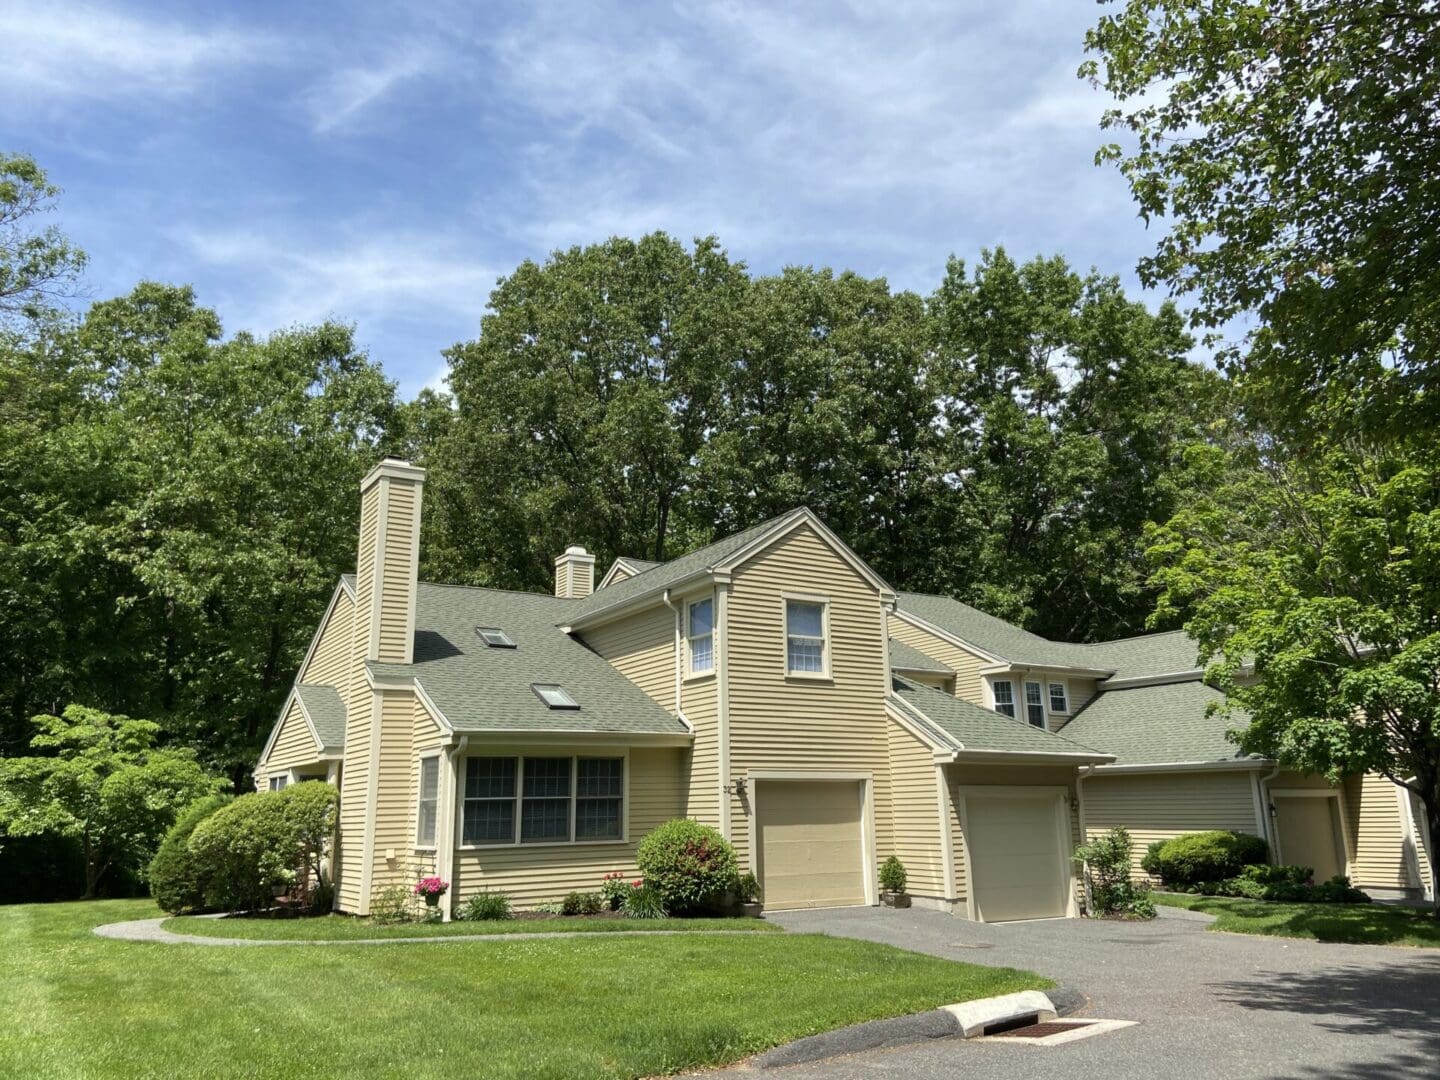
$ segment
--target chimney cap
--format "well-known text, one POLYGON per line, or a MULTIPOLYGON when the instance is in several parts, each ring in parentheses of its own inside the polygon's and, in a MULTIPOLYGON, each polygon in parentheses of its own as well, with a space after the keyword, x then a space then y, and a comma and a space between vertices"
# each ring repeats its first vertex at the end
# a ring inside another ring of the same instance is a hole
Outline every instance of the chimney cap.
POLYGON ((586 555, 590 553, 581 545, 570 545, 565 550, 565 554, 570 555, 586 555))
POLYGON ((418 483, 423 483, 427 470, 402 459, 387 457, 373 467, 361 482, 360 486, 362 493, 383 477, 418 483))

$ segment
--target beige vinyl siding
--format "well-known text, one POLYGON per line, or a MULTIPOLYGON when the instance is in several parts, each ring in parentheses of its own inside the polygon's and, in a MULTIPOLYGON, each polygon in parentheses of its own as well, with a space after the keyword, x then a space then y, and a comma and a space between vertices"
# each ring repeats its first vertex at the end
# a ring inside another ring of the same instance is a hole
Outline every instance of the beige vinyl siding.
POLYGON ((612 570, 608 571, 606 576, 609 577, 608 585, 612 585, 617 584, 636 575, 623 564, 618 566, 614 566, 612 570))
POLYGON ((1357 886, 1391 889, 1416 888, 1418 884, 1406 855, 1404 829, 1395 785, 1380 775, 1371 773, 1348 778, 1343 785, 1348 831, 1352 845, 1350 875, 1357 886))
POLYGON ((374 863, 372 871, 372 894, 390 884, 411 884, 421 871, 434 868, 433 853, 420 853, 414 850, 418 791, 418 759, 422 752, 440 747, 445 740, 444 734, 411 691, 386 691, 381 694, 381 744, 375 831, 374 863), (394 852, 394 858, 387 858, 387 852, 394 852))
POLYGON ((412 552, 419 523, 419 491, 416 485, 388 478, 380 483, 388 487, 388 504, 382 564, 383 588, 380 609, 379 641, 377 659, 388 662, 408 662, 410 658, 410 608, 414 598, 412 552))
POLYGON ((890 616, 888 622, 888 635, 912 647, 955 670, 956 674, 953 690, 954 696, 978 704, 985 705, 980 669, 990 662, 898 617, 890 616))
POLYGON ((907 891, 919 897, 953 898, 953 882, 948 888, 945 878, 937 773, 931 748, 893 719, 888 724, 893 827, 892 851, 903 863, 907 872, 907 891))
POLYGON ((354 630, 353 623, 355 604, 342 587, 328 620, 322 628, 308 664, 302 669, 296 681, 300 683, 334 686, 343 701, 348 701, 351 689, 350 682, 354 653, 354 630))
MULTIPOLYGON (((503 891, 517 907, 524 908, 559 899, 573 890, 596 891, 607 873, 618 871, 629 877, 639 875, 635 863, 635 844, 658 825, 682 814, 682 754, 679 750, 634 748, 629 751, 627 790, 628 841, 598 844, 568 844, 461 849, 456 852, 453 884, 458 904, 480 889, 503 891)), ((536 754, 546 756, 621 753, 613 748, 548 747, 487 747, 485 754, 508 755, 536 754)), ((464 764, 462 759, 460 788, 463 792, 464 764)))
POLYGON ((256 787, 263 789, 270 776, 297 767, 313 764, 322 750, 315 740, 302 713, 298 699, 293 699, 281 721, 269 755, 261 767, 256 770, 256 787))
MULTIPOLYGON (((1068 677, 1063 680, 1068 683, 1070 714, 1063 716, 1055 716, 1051 722, 1051 730, 1057 730, 1095 697, 1097 681, 1089 678, 1068 677)), ((1047 709, 1048 707, 1048 686, 1047 688, 1047 709)))
POLYGON ((572 595, 571 590, 572 585, 571 574, 572 563, 567 560, 563 560, 555 564, 555 596, 560 597, 568 597, 572 595))
POLYGON ((1182 772, 1089 778, 1082 787, 1087 838, 1092 839, 1119 825, 1129 830, 1134 843, 1133 866, 1135 875, 1141 878, 1140 862, 1149 844, 1186 833, 1213 830, 1233 830, 1259 836, 1251 771, 1244 770, 1208 772, 1182 772))
MULTIPOLYGON (((731 777, 744 777, 749 769, 791 770, 819 773, 829 770, 871 774, 876 855, 891 848, 885 626, 877 590, 805 524, 752 556, 733 573, 725 628, 731 777), (829 677, 825 680, 786 676, 785 597, 786 592, 827 598, 829 677)), ((731 837, 743 867, 751 868, 749 799, 731 796, 731 837)))
POLYGON ((903 677, 912 682, 931 687, 947 694, 954 695, 954 677, 932 672, 902 672, 903 677))

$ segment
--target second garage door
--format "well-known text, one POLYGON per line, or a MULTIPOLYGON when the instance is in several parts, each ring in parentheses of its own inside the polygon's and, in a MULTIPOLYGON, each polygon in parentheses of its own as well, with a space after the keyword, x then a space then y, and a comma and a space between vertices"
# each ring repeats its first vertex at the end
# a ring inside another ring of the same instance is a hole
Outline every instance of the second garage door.
POLYGON ((980 795, 972 789, 966 793, 966 832, 977 918, 988 922, 1066 916, 1069 908, 1069 877, 1064 859, 1058 815, 1059 800, 1053 793, 980 795))
POLYGON ((756 786, 757 844, 764 905, 771 910, 858 905, 867 903, 863 865, 862 816, 862 790, 859 782, 788 781, 760 781, 756 786))

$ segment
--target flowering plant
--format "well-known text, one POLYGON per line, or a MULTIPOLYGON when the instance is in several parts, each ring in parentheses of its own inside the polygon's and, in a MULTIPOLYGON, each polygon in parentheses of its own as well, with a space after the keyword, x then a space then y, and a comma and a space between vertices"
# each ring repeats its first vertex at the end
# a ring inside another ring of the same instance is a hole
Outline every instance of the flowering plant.
POLYGON ((420 879, 415 885, 413 890, 415 895, 424 897, 428 899, 432 897, 438 899, 446 893, 450 884, 437 876, 428 876, 420 879))
POLYGON ((618 910, 628 889, 622 873, 618 871, 603 876, 600 893, 612 910, 618 910))

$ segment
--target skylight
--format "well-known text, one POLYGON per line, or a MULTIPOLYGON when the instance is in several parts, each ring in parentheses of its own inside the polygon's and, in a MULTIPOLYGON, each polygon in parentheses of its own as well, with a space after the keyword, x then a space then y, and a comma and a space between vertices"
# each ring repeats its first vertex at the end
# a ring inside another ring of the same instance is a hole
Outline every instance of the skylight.
POLYGON ((502 629, 491 627, 477 627, 476 632, 488 647, 512 649, 516 648, 515 644, 502 629))
POLYGON ((542 701, 552 710, 574 710, 579 709, 579 705, 559 684, 545 683, 532 683, 531 688, 542 701))

